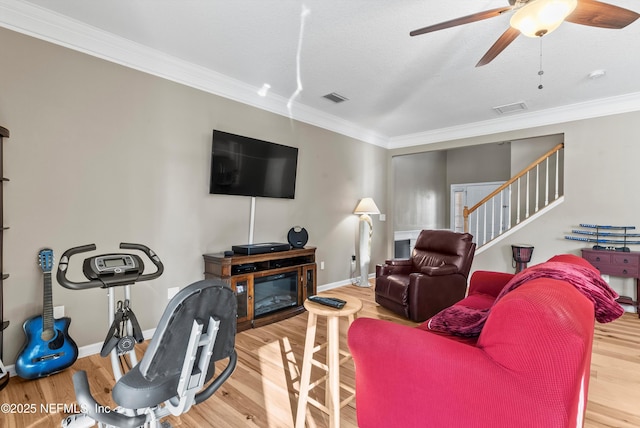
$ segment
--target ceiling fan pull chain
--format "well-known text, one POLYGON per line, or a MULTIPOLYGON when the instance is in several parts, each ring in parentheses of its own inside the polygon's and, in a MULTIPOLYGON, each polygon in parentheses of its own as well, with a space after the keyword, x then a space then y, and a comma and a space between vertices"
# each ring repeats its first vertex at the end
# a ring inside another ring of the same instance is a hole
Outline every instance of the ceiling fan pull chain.
POLYGON ((538 89, 543 89, 542 78, 542 77, 544 73, 542 63, 542 36, 543 35, 539 36, 540 40, 540 64, 538 73, 539 77, 540 75, 539 80, 540 78, 539 82, 538 89))

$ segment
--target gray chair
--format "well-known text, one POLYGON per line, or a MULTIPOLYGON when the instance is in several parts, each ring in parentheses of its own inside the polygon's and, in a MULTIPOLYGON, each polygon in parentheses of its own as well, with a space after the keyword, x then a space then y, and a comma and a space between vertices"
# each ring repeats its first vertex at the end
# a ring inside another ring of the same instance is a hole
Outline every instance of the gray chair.
MULTIPOLYGON (((86 412, 86 416, 106 426, 133 428, 143 426, 160 426, 159 419, 170 414, 178 415, 188 411, 191 406, 207 399, 224 383, 234 370, 237 360, 235 345, 237 300, 232 290, 218 280, 204 280, 192 284, 179 291, 169 303, 162 316, 147 350, 140 362, 122 377, 113 387, 112 396, 119 408, 109 411, 94 400, 90 391, 85 371, 74 373, 73 380, 78 404, 86 412), (228 357, 228 363, 219 375, 214 379, 215 363, 228 357), (210 381, 209 385, 204 387, 205 383, 210 381)), ((65 426, 74 427, 73 420, 65 426)))

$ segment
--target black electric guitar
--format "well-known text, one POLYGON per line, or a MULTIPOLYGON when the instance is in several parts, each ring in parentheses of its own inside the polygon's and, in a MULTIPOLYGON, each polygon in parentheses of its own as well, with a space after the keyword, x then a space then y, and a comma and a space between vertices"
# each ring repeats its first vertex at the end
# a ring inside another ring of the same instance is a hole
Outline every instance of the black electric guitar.
POLYGON ((27 379, 33 379, 47 376, 67 368, 76 361, 78 354, 78 349, 75 343, 67 334, 71 319, 67 317, 57 319, 53 317, 51 272, 53 264, 53 250, 44 248, 40 251, 38 257, 39 265, 43 272, 44 278, 44 294, 43 315, 34 317, 25 321, 23 327, 26 337, 26 342, 19 354, 15 366, 16 373, 21 377, 27 379))

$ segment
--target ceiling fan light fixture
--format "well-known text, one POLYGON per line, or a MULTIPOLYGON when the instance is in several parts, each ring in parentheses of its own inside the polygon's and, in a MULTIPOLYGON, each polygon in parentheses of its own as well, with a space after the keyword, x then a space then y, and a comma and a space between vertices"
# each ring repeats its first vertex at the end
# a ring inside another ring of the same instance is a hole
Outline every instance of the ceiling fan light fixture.
POLYGON ((531 0, 515 12, 510 21, 510 25, 528 37, 539 37, 550 33, 559 27, 566 17, 570 15, 575 9, 577 5, 577 0, 531 0))

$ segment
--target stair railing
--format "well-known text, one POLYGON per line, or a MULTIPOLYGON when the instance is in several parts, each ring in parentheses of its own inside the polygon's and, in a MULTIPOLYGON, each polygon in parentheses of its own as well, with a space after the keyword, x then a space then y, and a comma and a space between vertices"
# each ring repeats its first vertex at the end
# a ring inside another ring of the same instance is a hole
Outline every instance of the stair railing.
POLYGON ((562 196, 561 169, 561 155, 564 144, 560 143, 532 163, 492 192, 471 208, 465 206, 463 211, 464 223, 464 231, 473 234, 478 247, 483 245, 492 240, 532 215, 531 206, 533 204, 533 213, 537 212, 562 196), (509 211, 505 216, 504 209, 509 207, 509 211), (541 200, 541 193, 544 193, 544 200, 541 200), (543 168, 543 178, 539 176, 543 168), (474 226, 472 231, 470 224, 474 226))

